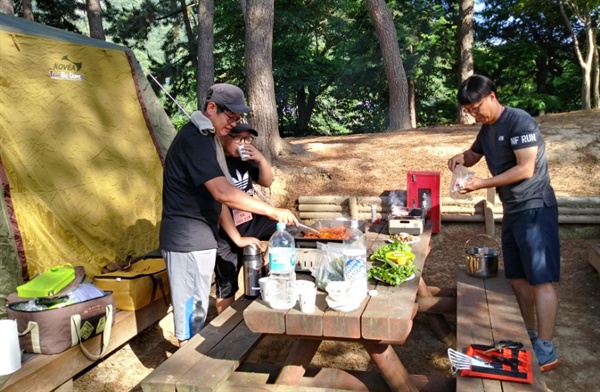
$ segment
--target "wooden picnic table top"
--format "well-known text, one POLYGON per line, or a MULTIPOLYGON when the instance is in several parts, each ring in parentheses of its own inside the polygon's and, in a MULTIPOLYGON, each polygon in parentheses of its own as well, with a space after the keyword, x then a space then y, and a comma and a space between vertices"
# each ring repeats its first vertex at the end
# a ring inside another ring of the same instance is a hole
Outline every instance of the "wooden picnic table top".
MULTIPOLYGON (((364 299, 359 308, 350 312, 339 312, 329 308, 325 299, 328 293, 318 290, 315 313, 310 314, 301 313, 298 304, 290 310, 277 310, 270 308, 267 303, 259 299, 255 301, 244 310, 244 320, 252 332, 305 337, 350 340, 366 340, 394 344, 403 344, 412 329, 412 321, 417 312, 416 297, 426 257, 430 249, 431 225, 426 225, 419 241, 412 245, 417 270, 413 279, 406 281, 397 287, 373 280, 369 280, 369 289, 377 289, 377 295, 372 297, 368 296, 364 299)), ((387 220, 366 228, 368 255, 385 243, 389 236, 387 232, 387 220)), ((298 279, 312 279, 312 277, 298 274, 298 279)))

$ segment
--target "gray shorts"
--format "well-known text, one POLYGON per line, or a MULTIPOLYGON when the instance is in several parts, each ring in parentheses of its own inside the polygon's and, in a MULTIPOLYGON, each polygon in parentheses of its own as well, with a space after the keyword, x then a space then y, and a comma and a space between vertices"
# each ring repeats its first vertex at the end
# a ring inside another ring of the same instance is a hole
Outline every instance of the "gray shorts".
POLYGON ((188 340, 203 328, 207 316, 212 279, 216 256, 216 248, 202 251, 186 252, 177 252, 160 250, 166 263, 169 278, 171 299, 173 307, 175 337, 180 340, 188 340))

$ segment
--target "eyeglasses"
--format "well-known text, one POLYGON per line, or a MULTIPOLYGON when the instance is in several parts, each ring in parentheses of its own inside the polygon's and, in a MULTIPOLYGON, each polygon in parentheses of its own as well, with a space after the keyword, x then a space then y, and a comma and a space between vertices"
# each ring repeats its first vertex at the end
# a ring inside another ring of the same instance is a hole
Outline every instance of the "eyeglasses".
POLYGON ((477 106, 474 106, 469 108, 463 107, 463 110, 468 113, 471 114, 478 114, 481 107, 485 101, 489 96, 490 95, 486 96, 485 96, 477 106))
POLYGON ((246 145, 252 144, 255 139, 255 137, 253 136, 242 137, 238 135, 234 136, 235 135, 228 134, 228 136, 232 138, 235 143, 240 144, 248 144, 246 145))
POLYGON ((228 123, 231 124, 239 123, 242 119, 242 116, 240 115, 229 114, 227 110, 223 105, 217 104, 217 108, 219 112, 224 113, 227 118, 228 123))

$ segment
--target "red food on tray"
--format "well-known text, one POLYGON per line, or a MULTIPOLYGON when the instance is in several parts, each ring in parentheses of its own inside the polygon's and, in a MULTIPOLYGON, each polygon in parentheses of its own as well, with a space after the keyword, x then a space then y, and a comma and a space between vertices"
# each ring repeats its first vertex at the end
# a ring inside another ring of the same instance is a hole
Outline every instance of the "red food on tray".
POLYGON ((317 229, 322 233, 319 234, 311 232, 305 234, 303 238, 328 239, 335 239, 340 240, 344 238, 346 231, 346 227, 325 227, 317 229))

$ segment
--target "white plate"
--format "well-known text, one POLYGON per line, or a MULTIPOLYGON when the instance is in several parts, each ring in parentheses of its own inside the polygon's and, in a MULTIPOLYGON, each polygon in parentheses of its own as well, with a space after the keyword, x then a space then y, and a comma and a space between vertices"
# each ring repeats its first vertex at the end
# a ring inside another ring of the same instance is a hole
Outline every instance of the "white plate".
MULTIPOLYGON (((413 240, 411 241, 406 241, 406 243, 411 244, 411 245, 417 243, 421 240, 421 238, 417 236, 413 236, 413 240)), ((394 242, 394 240, 388 237, 387 242, 392 243, 394 242)))
MULTIPOLYGON (((401 283, 399 284, 406 282, 415 278, 415 273, 414 273, 406 279, 401 283)), ((383 283, 388 284, 390 284, 377 277, 376 276, 372 278, 383 283)))

